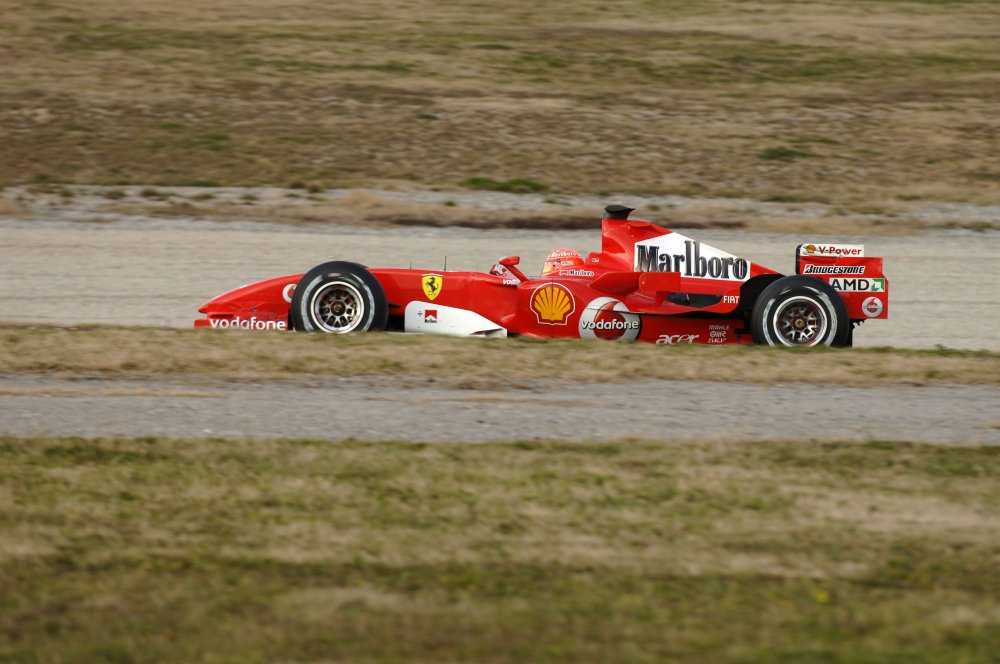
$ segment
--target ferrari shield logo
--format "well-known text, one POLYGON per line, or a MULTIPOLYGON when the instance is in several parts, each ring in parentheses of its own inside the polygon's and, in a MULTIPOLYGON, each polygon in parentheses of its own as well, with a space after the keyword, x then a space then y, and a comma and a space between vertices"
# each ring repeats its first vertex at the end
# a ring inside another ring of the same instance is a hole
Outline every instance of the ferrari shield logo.
POLYGON ((422 276, 422 285, 425 296, 432 301, 439 295, 443 285, 443 276, 436 274, 427 274, 422 276))

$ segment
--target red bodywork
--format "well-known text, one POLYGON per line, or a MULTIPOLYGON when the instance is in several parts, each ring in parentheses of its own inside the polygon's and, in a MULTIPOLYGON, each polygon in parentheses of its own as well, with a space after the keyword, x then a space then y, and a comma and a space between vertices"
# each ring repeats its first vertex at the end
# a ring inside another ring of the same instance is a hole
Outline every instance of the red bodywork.
MULTIPOLYGON (((759 293, 782 274, 643 220, 602 220, 602 251, 589 254, 583 267, 567 269, 542 277, 500 276, 482 272, 368 268, 384 290, 389 306, 389 329, 417 332, 491 336, 511 334, 545 337, 594 337, 608 339, 634 339, 663 344, 689 343, 710 344, 753 343, 747 317, 759 293), (429 289, 424 284, 434 276, 429 289)), ((823 249, 837 245, 801 245, 797 251, 796 271, 830 282, 838 289, 852 320, 888 317, 888 282, 882 273, 882 258, 866 258, 847 248, 843 252, 823 253, 823 249), (860 282, 868 282, 868 290, 862 291, 860 282)), ((195 327, 263 329, 288 329, 291 295, 303 274, 294 274, 244 286, 212 299, 198 310, 207 317, 195 321, 195 327)), ((520 276, 515 259, 501 261, 520 276)))

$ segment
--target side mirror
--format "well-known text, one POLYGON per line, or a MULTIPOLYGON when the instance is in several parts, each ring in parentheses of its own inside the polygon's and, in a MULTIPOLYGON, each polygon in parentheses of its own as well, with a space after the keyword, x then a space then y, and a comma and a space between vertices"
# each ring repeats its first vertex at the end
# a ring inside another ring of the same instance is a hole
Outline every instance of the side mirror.
POLYGON ((519 263, 519 256, 506 256, 499 259, 499 264, 505 267, 522 282, 527 281, 526 275, 516 267, 519 263))

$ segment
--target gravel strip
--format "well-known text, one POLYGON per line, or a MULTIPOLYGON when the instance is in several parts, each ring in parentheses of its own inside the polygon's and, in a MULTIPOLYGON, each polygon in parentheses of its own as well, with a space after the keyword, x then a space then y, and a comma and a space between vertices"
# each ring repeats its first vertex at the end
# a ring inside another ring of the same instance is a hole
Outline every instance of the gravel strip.
POLYGON ((601 440, 635 437, 654 440, 737 439, 752 441, 782 439, 862 441, 880 439, 952 444, 1000 444, 1000 389, 963 386, 859 388, 791 385, 763 386, 701 382, 657 381, 623 384, 575 384, 553 383, 469 390, 439 381, 385 377, 340 379, 272 384, 160 380, 66 380, 34 375, 0 377, 0 432, 10 435, 144 436, 404 440, 436 442, 481 442, 512 439, 601 440))

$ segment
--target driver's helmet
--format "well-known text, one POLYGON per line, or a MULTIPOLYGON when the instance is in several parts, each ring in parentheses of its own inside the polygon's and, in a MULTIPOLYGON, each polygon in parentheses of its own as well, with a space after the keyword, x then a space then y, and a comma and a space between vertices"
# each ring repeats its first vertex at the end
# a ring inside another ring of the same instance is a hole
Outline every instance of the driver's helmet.
POLYGON ((542 272, 542 276, 550 274, 566 268, 582 267, 584 262, 580 254, 572 249, 566 249, 564 248, 551 251, 544 264, 542 272))

